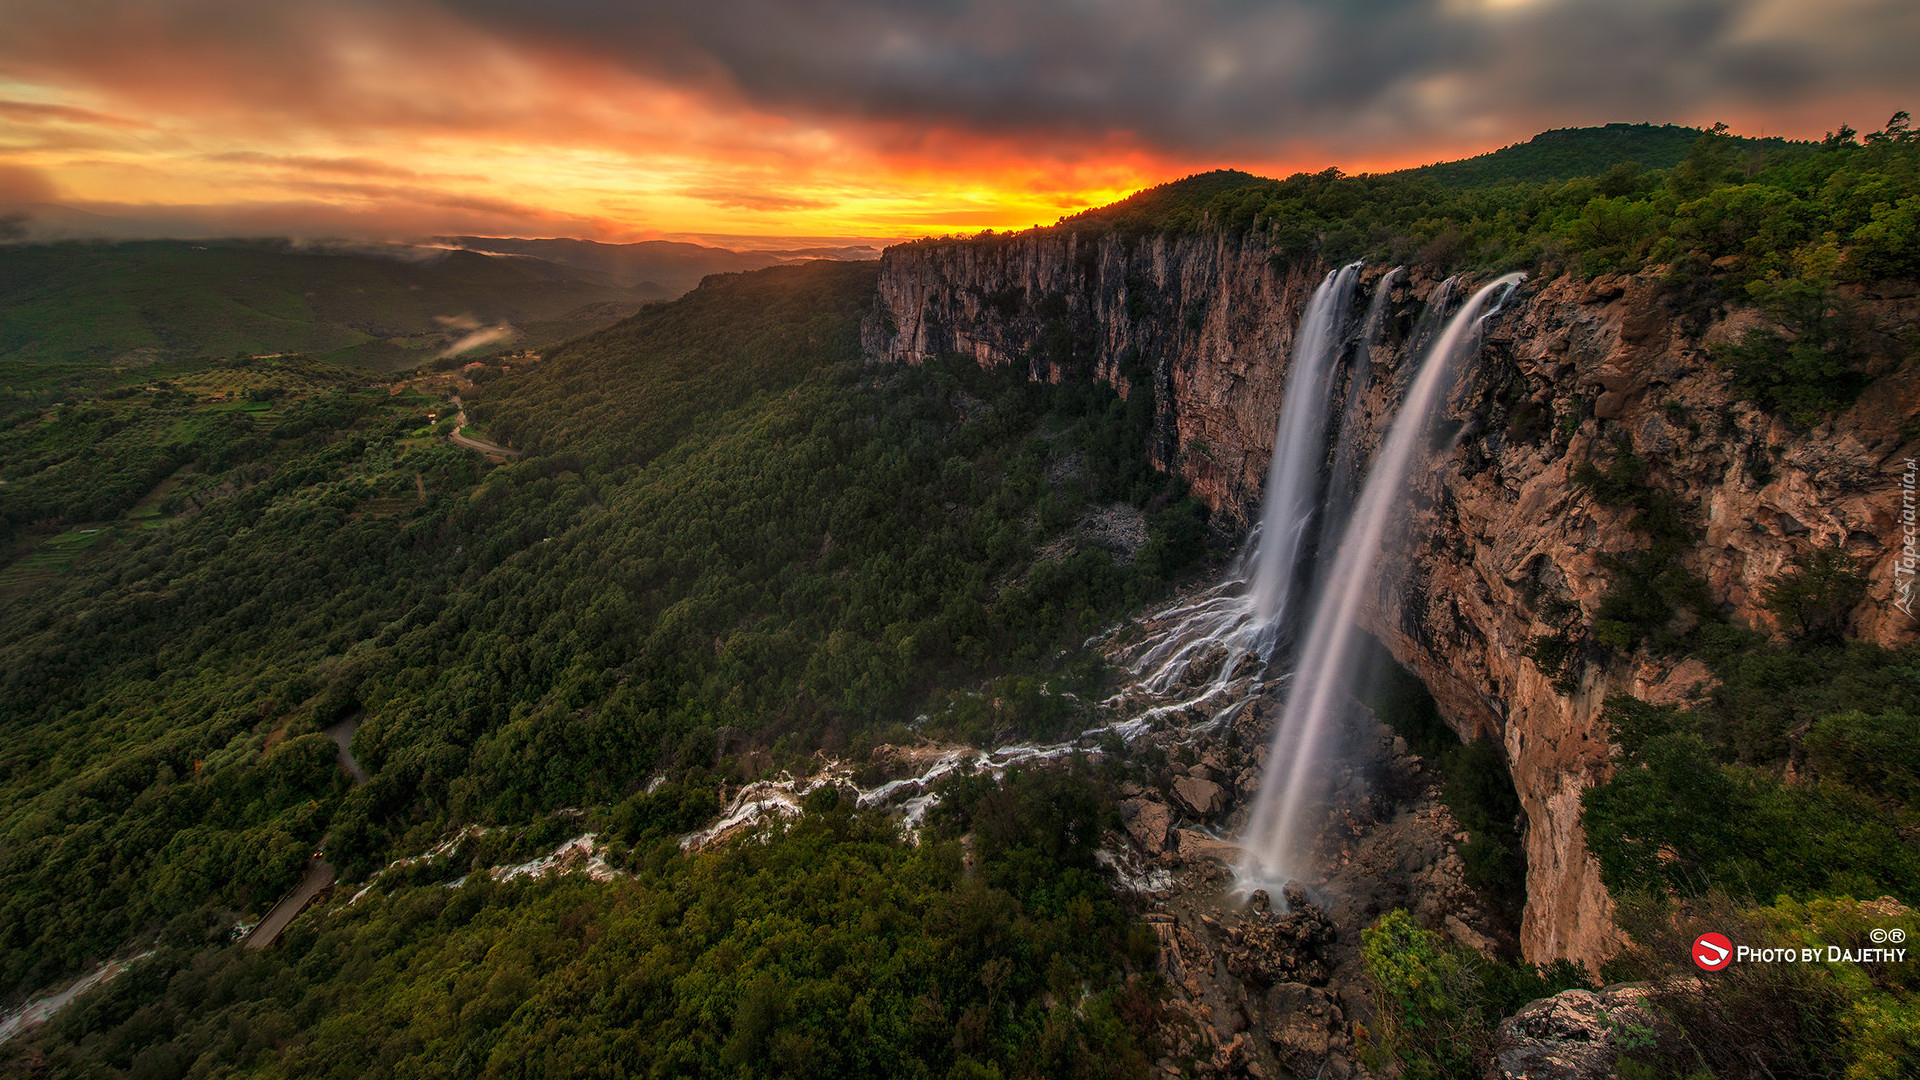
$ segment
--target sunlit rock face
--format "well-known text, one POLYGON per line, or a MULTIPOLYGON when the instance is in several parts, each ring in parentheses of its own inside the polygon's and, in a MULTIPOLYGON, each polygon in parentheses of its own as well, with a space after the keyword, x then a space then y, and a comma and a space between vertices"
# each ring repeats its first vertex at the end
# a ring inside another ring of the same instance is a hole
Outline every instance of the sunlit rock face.
MULTIPOLYGON (((1590 622, 1609 581, 1600 556, 1647 542, 1626 525, 1630 510, 1602 506, 1568 482, 1575 463, 1610 454, 1616 432, 1650 465, 1649 480, 1697 508, 1703 539, 1687 559, 1731 618, 1768 628, 1760 591, 1798 551, 1841 544, 1866 566, 1871 589, 1853 617, 1861 638, 1889 645, 1914 638, 1917 624, 1893 605, 1901 472, 1920 410, 1920 375, 1897 371, 1901 338, 1920 328, 1920 303, 1909 289, 1881 287, 1853 298, 1882 328, 1886 355, 1867 358, 1883 376, 1847 411, 1805 432, 1739 401, 1707 350, 1760 321, 1743 307, 1683 317, 1679 297, 1652 271, 1635 275, 1540 278, 1523 285, 1493 320, 1449 413, 1460 425, 1457 445, 1406 505, 1417 544, 1388 560, 1360 620, 1426 682, 1455 730, 1503 743, 1525 813, 1529 880, 1521 943, 1528 958, 1598 961, 1614 947, 1610 905, 1578 823, 1580 793, 1610 768, 1601 704, 1615 693, 1680 703, 1704 690, 1704 667, 1643 656, 1592 666, 1568 693, 1524 655, 1529 642, 1577 617, 1590 622)), ((1136 380, 1149 380, 1156 401, 1154 459, 1185 477, 1225 532, 1243 536, 1258 516, 1288 364, 1303 307, 1332 266, 1277 257, 1265 235, 1091 236, 1051 230, 976 241, 930 242, 891 248, 882 259, 878 303, 862 332, 871 359, 910 362, 954 350, 989 365, 1020 365, 1035 379, 1099 378, 1130 394, 1136 380)), ((1346 422, 1362 444, 1375 446, 1399 402, 1417 314, 1444 274, 1415 265, 1389 283, 1387 329, 1373 349, 1371 376, 1346 422)), ((1367 267, 1355 295, 1370 296, 1386 267, 1367 267)))

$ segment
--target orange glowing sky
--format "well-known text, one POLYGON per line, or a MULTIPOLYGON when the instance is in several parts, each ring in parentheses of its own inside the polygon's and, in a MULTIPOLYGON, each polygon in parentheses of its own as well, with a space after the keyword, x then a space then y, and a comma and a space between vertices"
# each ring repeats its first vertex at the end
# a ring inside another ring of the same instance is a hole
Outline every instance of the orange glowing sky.
POLYGON ((1785 0, 1381 0, 1377 3, 961 0, 916 6, 875 0, 653 2, 462 0, 238 2, 231 0, 0 0, 0 202, 48 218, 47 203, 119 219, 121 232, 399 237, 446 234, 701 238, 731 245, 896 238, 1038 224, 1189 172, 1226 165, 1274 175, 1335 164, 1349 171, 1398 167, 1495 148, 1549 127, 1623 120, 1732 123, 1743 132, 1814 136, 1844 120, 1866 129, 1916 101, 1920 17, 1905 0, 1851 0, 1818 9, 1785 0))

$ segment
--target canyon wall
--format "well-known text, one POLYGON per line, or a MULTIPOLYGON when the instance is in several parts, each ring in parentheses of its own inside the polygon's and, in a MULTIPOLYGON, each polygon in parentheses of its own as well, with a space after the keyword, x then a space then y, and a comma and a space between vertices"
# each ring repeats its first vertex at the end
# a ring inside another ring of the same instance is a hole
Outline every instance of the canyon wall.
MULTIPOLYGON (((1730 618, 1765 629, 1760 590, 1798 551, 1841 544, 1868 568, 1870 592, 1853 616, 1861 637, 1888 644, 1913 639, 1917 623, 1893 605, 1903 460, 1920 455, 1920 379, 1898 343, 1920 326, 1913 289, 1890 286, 1854 297, 1880 328, 1879 376, 1850 410, 1811 430, 1799 430, 1740 401, 1706 349, 1758 323, 1757 313, 1737 307, 1678 315, 1686 300, 1656 272, 1581 280, 1569 276, 1525 283, 1494 320, 1453 404, 1458 440, 1408 504, 1414 539, 1383 570, 1368 627, 1427 682, 1447 719, 1464 738, 1485 734, 1503 743, 1527 819, 1528 899, 1520 937, 1528 959, 1571 958, 1596 965, 1615 945, 1610 903, 1578 826, 1580 792, 1609 770, 1610 748, 1600 706, 1615 693, 1674 703, 1700 693, 1709 676, 1702 665, 1643 656, 1589 664, 1576 686, 1559 685, 1524 655, 1530 640, 1565 626, 1573 609, 1588 623, 1610 581, 1600 556, 1646 544, 1623 508, 1602 506, 1568 479, 1578 462, 1609 456, 1623 438, 1650 466, 1649 480, 1695 507, 1705 530, 1689 561, 1730 618)), ((1087 236, 1060 229, 891 248, 883 256, 878 302, 862 332, 871 359, 912 362, 955 351, 986 365, 1022 365, 1034 379, 1102 378, 1126 393, 1150 379, 1157 410, 1153 455, 1184 476, 1224 530, 1241 534, 1257 514, 1292 338, 1303 304, 1328 267, 1278 258, 1264 235, 1087 236)), ((1438 275, 1416 266, 1395 280, 1386 334, 1372 352, 1373 375, 1360 422, 1363 439, 1376 439, 1412 364, 1407 340, 1438 275)), ((1368 268, 1360 304, 1384 268, 1368 268)))

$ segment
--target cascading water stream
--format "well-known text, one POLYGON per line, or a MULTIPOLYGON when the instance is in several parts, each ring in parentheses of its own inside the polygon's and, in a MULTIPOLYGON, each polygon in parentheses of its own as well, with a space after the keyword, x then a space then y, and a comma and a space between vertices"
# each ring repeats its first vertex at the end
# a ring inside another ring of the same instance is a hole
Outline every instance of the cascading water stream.
POLYGON ((1412 468, 1426 452, 1430 425, 1446 398, 1455 361, 1476 342, 1484 320, 1496 311, 1524 275, 1506 275, 1479 289, 1449 322, 1428 352, 1369 471, 1352 519, 1348 522, 1312 616, 1267 761, 1266 772, 1243 837, 1242 886, 1266 889, 1280 896, 1278 887, 1301 875, 1310 834, 1306 827, 1307 811, 1324 787, 1325 746, 1349 694, 1359 613, 1412 468))

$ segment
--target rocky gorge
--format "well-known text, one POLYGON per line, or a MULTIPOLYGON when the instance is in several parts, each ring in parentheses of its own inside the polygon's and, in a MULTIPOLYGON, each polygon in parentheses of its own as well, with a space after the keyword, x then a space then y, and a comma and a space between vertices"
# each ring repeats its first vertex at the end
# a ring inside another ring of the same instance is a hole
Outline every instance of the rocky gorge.
MULTIPOLYGON (((1417 540, 1375 585, 1362 623, 1427 685, 1448 724, 1464 739, 1487 735, 1503 748, 1523 812, 1528 885, 1518 944, 1528 961, 1572 959, 1595 969, 1617 946, 1610 901, 1580 829, 1581 792, 1609 772, 1612 749, 1601 708, 1615 694, 1671 704, 1700 695, 1711 677, 1705 666, 1640 650, 1584 657, 1564 671, 1543 671, 1530 644, 1593 618, 1614 577, 1607 557, 1646 546, 1624 507, 1605 504, 1572 478, 1582 464, 1629 452, 1648 463, 1650 481, 1693 510, 1701 530, 1685 561, 1729 619, 1762 629, 1772 625, 1760 592, 1798 553, 1840 546, 1863 565, 1870 586, 1851 617, 1859 638, 1890 645, 1913 639, 1917 623, 1894 605, 1901 463, 1919 452, 1920 376, 1900 352, 1920 319, 1912 285, 1855 286, 1852 299, 1877 329, 1865 342, 1872 379, 1852 406, 1814 426, 1797 426, 1744 400, 1709 351, 1765 322, 1757 307, 1701 303, 1659 267, 1634 274, 1544 274, 1526 284, 1493 320, 1452 404, 1454 451, 1442 459, 1406 511, 1417 540)), ((1144 235, 1059 228, 968 240, 919 242, 889 249, 882 259, 878 302, 862 328, 869 359, 902 363, 957 352, 988 366, 1017 365, 1037 380, 1101 379, 1127 394, 1150 387, 1156 407, 1152 454, 1212 510, 1217 533, 1230 544, 1257 515, 1293 335, 1305 300, 1330 267, 1313 258, 1289 258, 1261 231, 1144 235)), ((1387 319, 1354 424, 1376 442, 1406 375, 1396 363, 1443 271, 1415 264, 1391 281, 1387 319)), ((1163 803, 1202 821, 1211 815, 1212 776, 1174 778, 1163 803)), ((1135 806, 1132 822, 1157 837, 1159 810, 1135 806)), ((1176 829, 1168 842, 1177 854, 1202 841, 1176 829)), ((1387 268, 1367 267, 1367 290, 1387 268)))

